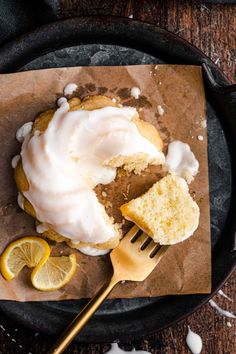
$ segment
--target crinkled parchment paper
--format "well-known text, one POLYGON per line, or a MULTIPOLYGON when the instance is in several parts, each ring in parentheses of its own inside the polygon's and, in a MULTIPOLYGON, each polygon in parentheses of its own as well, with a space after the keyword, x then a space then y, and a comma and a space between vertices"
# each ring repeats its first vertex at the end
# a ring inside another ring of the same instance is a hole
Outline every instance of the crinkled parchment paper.
MULTIPOLYGON (((23 235, 36 235, 34 220, 19 208, 17 202, 17 190, 14 182, 10 159, 20 151, 20 145, 15 139, 15 132, 23 123, 34 120, 37 114, 55 106, 57 98, 63 95, 63 87, 73 81, 79 86, 75 95, 82 97, 91 94, 104 94, 119 99, 122 104, 138 107, 141 118, 155 125, 160 132, 165 145, 165 152, 169 142, 175 138, 189 144, 200 163, 200 170, 194 182, 189 187, 201 210, 200 226, 194 235, 184 242, 171 247, 151 275, 142 283, 127 282, 116 287, 110 297, 118 298, 151 297, 172 294, 208 293, 211 289, 211 257, 208 178, 207 145, 206 127, 204 129, 205 111, 205 99, 200 66, 160 65, 144 65, 142 66, 110 67, 82 67, 51 69, 0 75, 0 233, 0 252, 2 252, 7 244, 23 235), (142 91, 139 99, 131 98, 130 91, 135 85, 142 91), (158 113, 157 105, 161 105, 165 113, 161 117, 158 113), (198 141, 198 135, 203 135, 203 141, 198 141)), ((76 299, 91 297, 104 282, 108 280, 111 274, 109 255, 98 257, 89 257, 70 249, 64 244, 56 244, 51 242, 53 255, 67 254, 76 252, 78 265, 76 275, 63 289, 53 292, 41 292, 34 289, 30 282, 29 269, 24 269, 20 275, 9 283, 0 276, 0 298, 23 301, 76 299)), ((119 178, 108 186, 96 188, 100 200, 106 204, 108 213, 114 216, 118 222, 122 222, 119 207, 122 203, 143 193, 165 173, 158 167, 150 167, 140 176, 125 176, 119 173, 119 178), (101 191, 106 191, 107 197, 101 196, 101 191)), ((130 226, 128 222, 123 225, 123 232, 127 231, 130 226)))

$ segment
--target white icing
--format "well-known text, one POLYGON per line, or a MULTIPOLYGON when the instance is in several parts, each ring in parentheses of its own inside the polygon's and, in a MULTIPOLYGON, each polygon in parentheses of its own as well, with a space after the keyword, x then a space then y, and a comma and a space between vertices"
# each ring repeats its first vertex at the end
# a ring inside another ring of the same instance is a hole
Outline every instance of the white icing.
POLYGON ((78 88, 77 84, 74 83, 70 83, 66 85, 64 89, 64 94, 65 96, 70 95, 72 95, 75 90, 76 92, 77 87, 78 88))
POLYGON ((201 123, 202 128, 206 128, 207 126, 207 122, 205 118, 201 123))
POLYGON ((11 163, 12 168, 15 169, 20 159, 20 155, 17 155, 13 157, 11 163))
POLYGON ((233 300, 229 297, 221 290, 220 291, 219 289, 218 294, 226 298, 227 299, 232 302, 233 300))
POLYGON ((112 102, 115 103, 117 102, 116 98, 112 98, 112 102))
POLYGON ((224 310, 219 306, 218 305, 215 301, 211 299, 210 301, 209 299, 209 303, 220 315, 230 318, 236 318, 236 316, 232 313, 228 311, 224 310))
POLYGON ((112 343, 111 345, 111 349, 105 354, 119 354, 130 353, 147 354, 151 354, 150 352, 139 350, 132 349, 131 351, 125 351, 119 348, 118 344, 116 343, 112 343))
POLYGON ((46 223, 42 223, 38 225, 36 225, 36 231, 41 234, 42 233, 50 229, 50 226, 46 223))
POLYGON ((166 157, 166 167, 169 173, 173 173, 186 179, 189 184, 193 179, 194 176, 198 173, 199 165, 198 161, 191 150, 189 145, 180 141, 174 141, 169 144, 168 149, 168 153, 166 157))
POLYGON ((145 153, 149 162, 164 163, 164 155, 154 145, 141 135, 132 120, 137 114, 136 109, 129 107, 118 108, 114 107, 107 107, 91 111, 79 110, 68 112, 69 106, 66 101, 55 113, 45 132, 41 134, 27 137, 23 143, 21 152, 23 168, 29 183, 29 190, 22 192, 33 206, 38 220, 44 223, 48 223, 52 229, 76 243, 80 241, 91 243, 103 243, 118 235, 102 204, 100 204, 93 189, 97 184, 108 184, 116 178, 116 168, 108 166, 110 160, 120 155, 129 156, 139 153, 145 153))
POLYGON ((158 113, 161 117, 165 112, 161 105, 158 105, 157 107, 158 113))
POLYGON ((203 141, 203 139, 204 139, 202 135, 198 135, 198 139, 199 141, 203 141))
POLYGON ((110 249, 101 249, 95 248, 88 246, 83 246, 85 247, 81 247, 80 246, 79 251, 82 253, 86 255, 93 256, 99 256, 104 255, 110 252, 110 249))
POLYGON ((191 330, 191 329, 188 325, 188 333, 186 338, 186 342, 188 346, 192 353, 193 354, 200 354, 202 350, 202 340, 200 336, 191 330))
POLYGON ((24 210, 24 199, 21 193, 19 192, 18 191, 17 200, 18 204, 20 208, 24 210))
POLYGON ((228 320, 227 325, 230 329, 232 326, 232 325, 228 320))
POLYGON ((33 122, 28 122, 26 123, 17 130, 16 134, 16 138, 18 142, 22 143, 26 137, 31 131, 32 130, 33 122))
POLYGON ((136 99, 138 99, 140 95, 141 92, 139 88, 138 87, 135 87, 131 88, 131 96, 135 98, 136 99))
POLYGON ((64 97, 61 97, 57 100, 57 104, 59 108, 62 104, 63 104, 67 102, 67 99, 64 97))
POLYGON ((128 16, 129 18, 133 19, 133 14, 132 14, 128 16))

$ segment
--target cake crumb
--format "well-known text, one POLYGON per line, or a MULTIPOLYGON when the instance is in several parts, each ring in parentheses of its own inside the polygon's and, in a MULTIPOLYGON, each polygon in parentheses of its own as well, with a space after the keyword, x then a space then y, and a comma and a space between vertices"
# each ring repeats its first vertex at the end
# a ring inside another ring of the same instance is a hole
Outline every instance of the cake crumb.
POLYGON ((115 103, 117 102, 116 98, 112 98, 112 102, 115 103))
POLYGON ((158 65, 155 65, 154 69, 157 70, 158 69, 158 65))
POLYGON ((124 193, 122 193, 123 196, 126 201, 128 198, 126 194, 124 193))
POLYGON ((103 197, 107 197, 107 193, 104 191, 102 191, 102 195, 103 197))
POLYGON ((203 136, 202 135, 198 135, 198 137, 197 137, 199 141, 203 141, 203 136))
POLYGON ((130 190, 130 184, 128 184, 127 187, 126 191, 127 195, 129 194, 130 190))
POLYGON ((227 325, 230 329, 232 326, 233 325, 229 322, 227 322, 227 325))
POLYGON ((162 82, 160 80, 159 85, 162 85, 162 82))
POLYGON ((112 208, 112 203, 109 201, 107 201, 105 205, 106 208, 112 208))

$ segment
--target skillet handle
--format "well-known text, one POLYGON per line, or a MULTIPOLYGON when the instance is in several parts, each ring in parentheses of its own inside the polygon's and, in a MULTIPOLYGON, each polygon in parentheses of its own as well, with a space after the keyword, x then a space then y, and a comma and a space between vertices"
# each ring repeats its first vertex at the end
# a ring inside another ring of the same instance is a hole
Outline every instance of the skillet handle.
MULTIPOLYGON (((212 98, 214 103, 218 108, 221 113, 220 121, 227 135, 228 144, 232 158, 233 181, 236 177, 236 175, 234 171, 236 166, 235 158, 236 146, 236 84, 226 85, 222 85, 217 82, 215 78, 211 69, 211 65, 205 62, 202 63, 203 73, 206 85, 209 90, 210 99, 212 98)), ((236 189, 234 185, 233 186, 232 200, 234 200, 231 204, 229 219, 232 220, 233 225, 231 229, 227 231, 230 235, 231 239, 231 243, 230 247, 231 251, 236 251, 236 223, 235 219, 236 211, 235 201, 236 197, 236 189)))
POLYGON ((236 93, 236 84, 226 85, 221 85, 217 83, 215 79, 209 66, 205 63, 202 64, 202 65, 205 76, 211 87, 214 91, 219 93, 220 94, 236 93))

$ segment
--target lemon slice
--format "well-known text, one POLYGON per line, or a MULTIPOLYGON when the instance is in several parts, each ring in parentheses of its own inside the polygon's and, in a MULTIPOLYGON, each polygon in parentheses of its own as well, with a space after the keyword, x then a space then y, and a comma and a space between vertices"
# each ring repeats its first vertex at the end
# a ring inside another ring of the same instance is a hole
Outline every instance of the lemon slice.
POLYGON ((76 270, 76 257, 74 253, 69 256, 53 257, 49 257, 43 265, 39 265, 35 267, 31 275, 31 280, 34 287, 39 290, 44 291, 51 291, 56 290, 67 284, 74 274, 76 270))
POLYGON ((25 266, 29 267, 42 266, 48 258, 50 254, 50 248, 47 242, 41 238, 32 236, 27 236, 29 237, 24 237, 13 242, 6 248, 2 255, 0 259, 0 268, 2 274, 6 280, 10 280, 17 276, 18 274, 23 268, 25 266))

